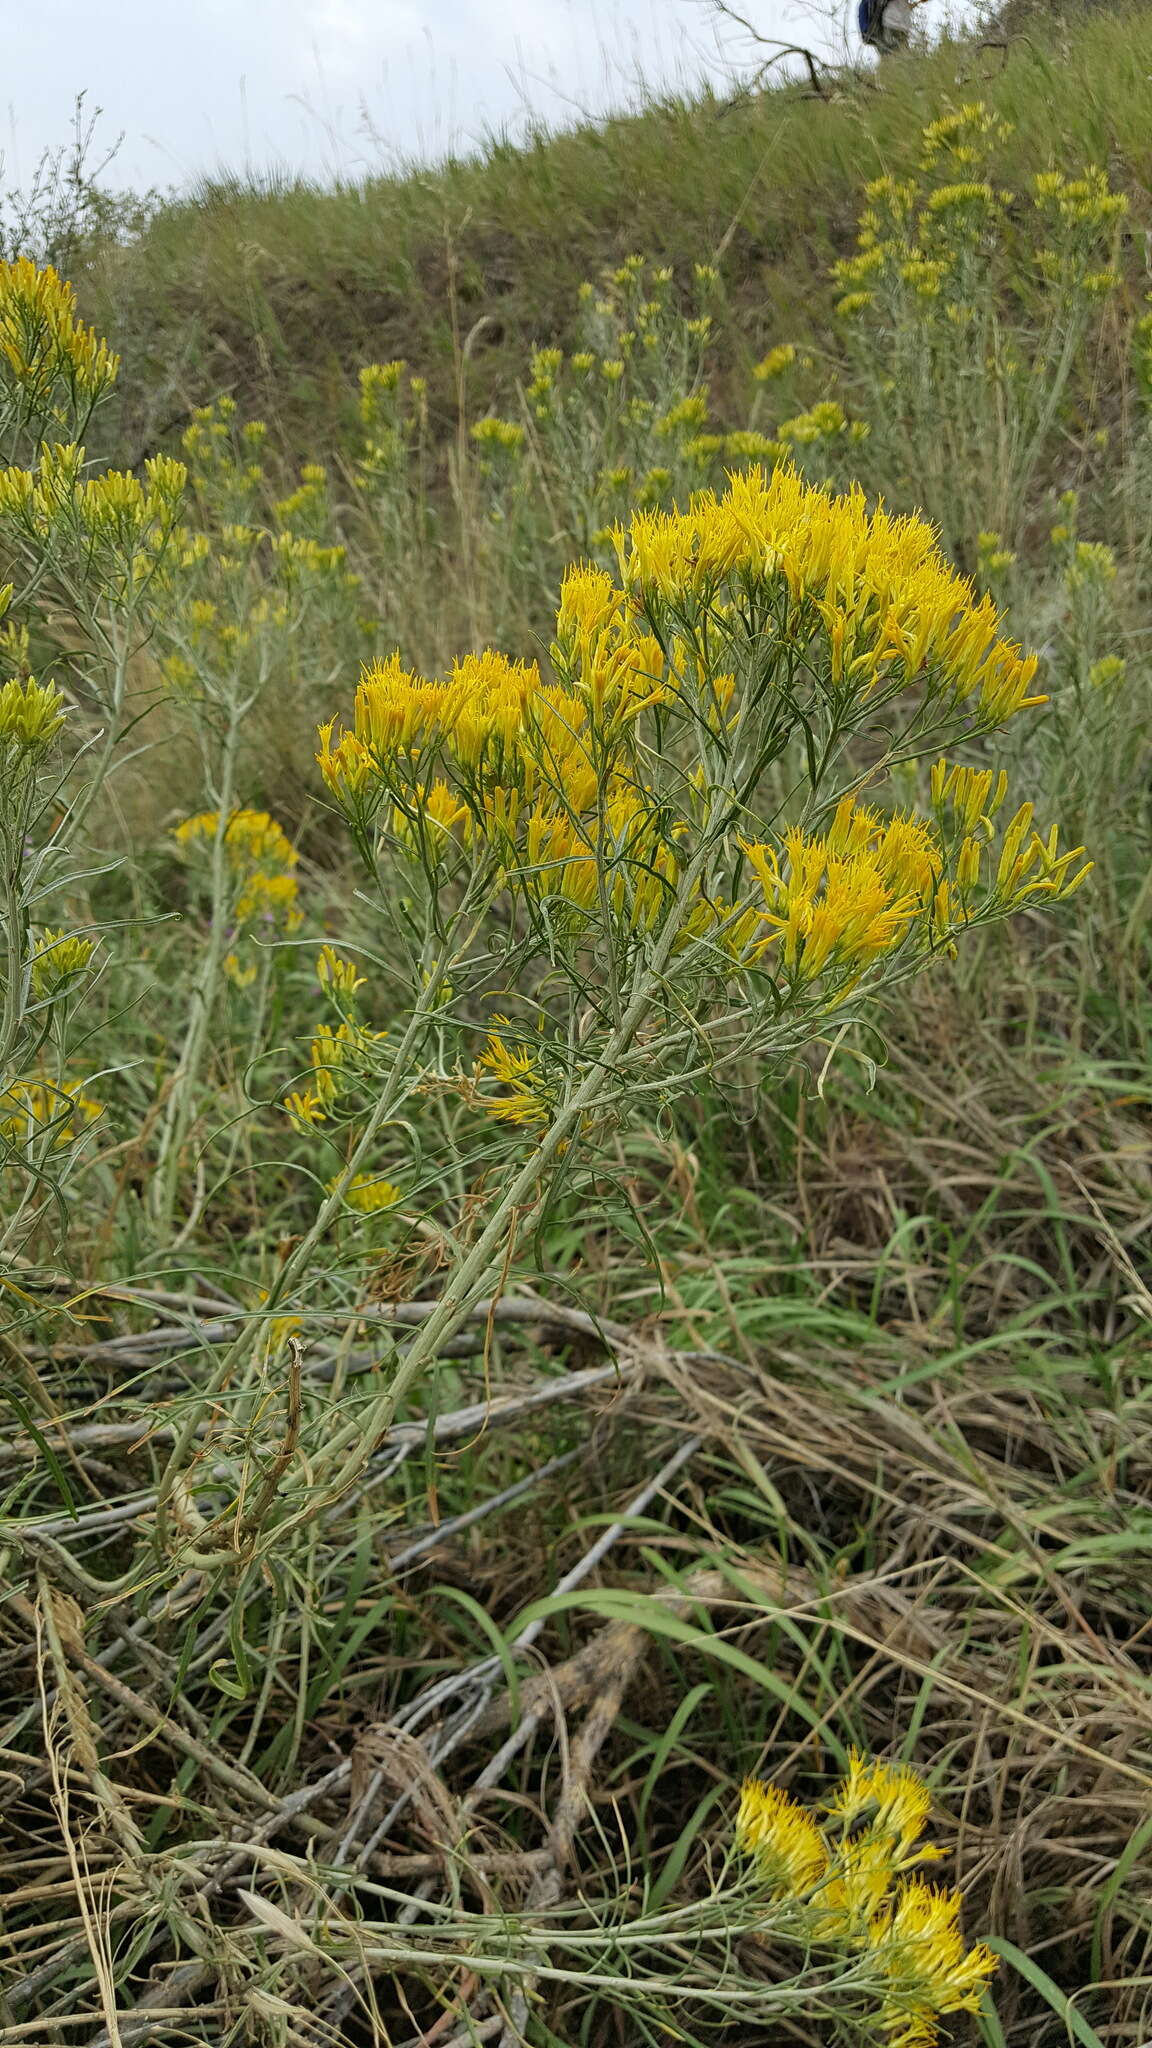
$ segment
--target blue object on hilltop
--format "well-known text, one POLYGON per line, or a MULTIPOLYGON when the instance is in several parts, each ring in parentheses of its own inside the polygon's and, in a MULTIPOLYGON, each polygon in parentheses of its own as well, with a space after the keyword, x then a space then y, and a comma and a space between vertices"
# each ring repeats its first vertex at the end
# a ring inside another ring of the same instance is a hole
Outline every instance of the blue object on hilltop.
POLYGON ((911 31, 911 11, 908 0, 859 0, 857 15, 858 28, 861 39, 866 45, 887 53, 907 47, 911 31))

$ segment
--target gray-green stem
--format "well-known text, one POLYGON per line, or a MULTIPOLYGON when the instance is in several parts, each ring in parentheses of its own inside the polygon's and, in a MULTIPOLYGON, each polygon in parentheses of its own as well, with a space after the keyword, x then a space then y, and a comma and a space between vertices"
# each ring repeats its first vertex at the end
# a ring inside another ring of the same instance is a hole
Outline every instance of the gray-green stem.
POLYGON ((227 918, 233 891, 228 859, 227 831, 234 804, 236 760, 242 720, 250 705, 246 702, 229 706, 217 791, 217 822, 212 854, 210 927, 199 969, 191 990, 189 1022, 164 1109, 151 1194, 152 1218, 162 1236, 170 1228, 183 1149, 195 1111, 196 1093, 225 954, 227 918))
MULTIPOLYGON (((456 1271, 436 1307, 413 1340, 387 1389, 381 1393, 364 1417, 339 1429, 326 1447, 329 1461, 347 1450, 351 1452, 324 1483, 324 1500, 330 1503, 354 1484, 410 1389, 434 1359, 441 1344, 461 1327, 478 1300, 482 1300, 507 1267, 509 1238, 538 1207, 546 1171, 600 1100, 614 1068, 627 1052, 645 1018, 681 933, 681 914, 691 902, 711 852, 714 833, 731 806, 731 795, 723 794, 714 803, 695 858, 682 877, 676 899, 653 957, 640 970, 629 1002, 601 1055, 557 1116, 535 1153, 523 1166, 477 1240, 456 1271)), ((318 1504, 311 1498, 307 1512, 313 1514, 318 1504)))
MULTIPOLYGON (((430 1020, 440 1006, 443 988, 451 974, 455 958, 443 957, 431 969, 395 1051, 391 1070, 346 1164, 333 1183, 310 1228, 283 1263, 270 1288, 261 1311, 261 1324, 275 1312, 309 1265, 312 1255, 342 1210, 346 1190, 369 1158, 379 1130, 390 1120, 410 1086, 409 1062, 430 1020)), ((165 1541, 169 1504, 201 1422, 249 1348, 254 1324, 244 1324, 185 1418, 159 1484, 156 1512, 158 1542, 165 1541)), ((480 918, 470 923, 456 950, 455 959, 468 950, 480 918)))

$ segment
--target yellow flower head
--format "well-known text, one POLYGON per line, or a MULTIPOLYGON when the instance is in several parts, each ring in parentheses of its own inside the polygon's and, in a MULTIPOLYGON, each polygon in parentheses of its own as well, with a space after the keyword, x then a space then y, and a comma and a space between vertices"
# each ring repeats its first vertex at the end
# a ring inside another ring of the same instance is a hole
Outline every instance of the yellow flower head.
POLYGON ((808 835, 798 828, 788 830, 781 847, 745 841, 743 848, 762 894, 762 936, 756 952, 761 955, 778 944, 786 971, 808 981, 827 970, 859 969, 900 945, 927 904, 943 866, 943 852, 925 820, 901 816, 885 821, 847 797, 840 805, 827 835, 808 835))
POLYGON ((305 1133, 326 1119, 325 1103, 314 1089, 309 1088, 291 1093, 284 1099, 284 1107, 290 1119, 299 1132, 305 1133))
POLYGON ((95 942, 57 931, 46 929, 35 940, 32 964, 32 981, 34 992, 38 998, 51 998, 63 993, 77 981, 87 967, 95 950, 95 942))
POLYGON ((475 423, 470 430, 472 439, 482 448, 499 450, 512 455, 522 449, 525 439, 525 429, 518 423, 490 416, 475 423))
POLYGON ((250 960, 242 960, 239 954, 231 950, 225 957, 223 963, 223 971, 233 985, 241 989, 251 986, 258 977, 258 965, 250 960))
MULTIPOLYGON (((933 529, 920 516, 871 511, 858 488, 840 497, 807 482, 788 467, 778 466, 768 475, 758 466, 730 477, 725 493, 699 492, 687 512, 638 511, 614 536, 623 587, 648 608, 695 615, 701 605, 712 607, 726 588, 767 593, 782 587, 795 604, 814 608, 832 644, 834 678, 866 691, 882 681, 929 679, 978 706, 983 720, 995 724, 1038 698, 1028 695, 1037 659, 997 636, 1001 617, 991 597, 977 600, 971 584, 944 562, 933 529)), ((803 432, 818 437, 843 431, 844 414, 831 400, 804 417, 803 432)))
POLYGON ((334 993, 350 998, 365 984, 365 978, 358 973, 354 963, 340 955, 329 945, 323 945, 316 960, 316 971, 321 987, 334 993))
MULTIPOLYGON (((346 1206, 363 1215, 379 1214, 394 1207, 402 1198, 402 1189, 384 1178, 358 1172, 345 1189, 343 1198, 346 1206)), ((329 1182, 329 1192, 333 1191, 338 1181, 329 1182)))
POLYGON ((584 646, 610 626, 617 624, 622 614, 624 599, 607 571, 586 563, 572 565, 566 572, 561 585, 560 602, 556 620, 557 641, 566 646, 584 646))
POLYGON ((488 1077, 507 1091, 499 1096, 479 1096, 480 1105, 493 1117, 519 1125, 529 1125, 546 1122, 549 1114, 547 1105, 540 1092, 540 1076, 534 1056, 526 1047, 509 1044, 503 1034, 511 1028, 507 1017, 497 1016, 492 1020, 500 1029, 489 1034, 485 1050, 476 1061, 477 1079, 488 1077))
POLYGON ((119 359, 93 331, 76 318, 75 292, 50 265, 40 269, 29 259, 24 257, 0 264, 0 364, 38 412, 65 392, 77 409, 87 410, 112 387, 119 369, 119 359))
POLYGON ((894 1853, 894 1867, 899 1868, 937 1853, 919 1846, 931 1809, 931 1794, 921 1779, 909 1768, 870 1761, 853 1750, 849 1759, 849 1770, 829 1806, 829 1814, 849 1831, 863 1827, 875 1836, 891 1843, 894 1853))
POLYGON ((754 368, 752 374, 757 381, 764 382, 777 378, 794 364, 797 352, 794 344, 788 343, 775 346, 754 368))
POLYGON ((783 458, 785 451, 781 441, 751 430, 737 430, 723 436, 723 454, 731 461, 758 461, 772 465, 783 458))
POLYGON ((708 403, 706 394, 686 395, 655 422, 656 432, 665 437, 678 435, 686 431, 690 433, 702 428, 707 423, 708 403))
POLYGON ((959 1926, 960 1893, 941 1891, 915 1879, 902 1886, 893 1904, 872 1922, 868 1934, 869 1960, 879 1967, 887 1985, 879 2017, 889 2048, 930 2048, 938 2037, 940 2017, 963 2010, 976 2011, 985 1986, 997 1967, 997 1958, 984 1943, 966 1950, 959 1926))
POLYGON ((743 1784, 735 1829, 736 1845, 753 1860, 758 1875, 779 1895, 795 1898, 806 1898, 826 1874, 829 1854, 819 1829, 805 1809, 778 1788, 750 1778, 743 1784))
POLYGON ((14 678, 0 686, 0 751, 8 745, 28 753, 41 753, 47 749, 64 723, 64 697, 53 682, 41 684, 30 677, 25 681, 14 678))
POLYGON ((75 1143, 89 1126, 103 1114, 103 1106, 85 1094, 83 1083, 58 1082, 40 1075, 13 1080, 0 1094, 0 1137, 22 1149, 47 1140, 54 1148, 63 1149, 75 1143))

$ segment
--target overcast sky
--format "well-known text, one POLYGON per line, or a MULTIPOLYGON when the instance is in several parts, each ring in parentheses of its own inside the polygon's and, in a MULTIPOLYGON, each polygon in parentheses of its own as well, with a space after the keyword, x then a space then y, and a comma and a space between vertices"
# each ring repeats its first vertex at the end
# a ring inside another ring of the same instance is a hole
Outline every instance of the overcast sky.
MULTIPOLYGON (((66 139, 76 93, 104 111, 97 132, 107 145, 125 132, 112 181, 141 188, 184 184, 201 173, 278 166, 320 174, 351 173, 464 148, 492 131, 522 132, 527 110, 552 124, 629 103, 641 77, 652 87, 747 74, 755 47, 734 28, 720 34, 707 0, 8 0, 4 30, 3 185, 26 181, 42 149, 66 139)), ((819 43, 829 36, 823 0, 733 0, 762 32, 819 43)))

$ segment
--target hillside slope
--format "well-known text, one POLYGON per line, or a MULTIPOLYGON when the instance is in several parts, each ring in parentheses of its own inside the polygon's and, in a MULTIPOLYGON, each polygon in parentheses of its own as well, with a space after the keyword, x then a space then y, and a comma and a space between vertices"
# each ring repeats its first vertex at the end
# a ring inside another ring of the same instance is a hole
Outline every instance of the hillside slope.
POLYGON ((466 374, 472 413, 512 387, 534 342, 567 340, 579 281, 636 250, 672 266, 681 280, 700 262, 718 262, 726 295, 718 316, 721 365, 742 369, 771 337, 804 333, 828 301, 817 280, 851 241, 861 180, 914 162, 921 127, 943 109, 979 95, 1013 126, 1002 166, 1010 183, 1051 162, 1099 161, 1134 199, 1137 233, 1152 177, 1152 130, 1146 117, 1152 57, 1152 9, 1139 9, 1015 39, 1006 53, 957 44, 886 66, 881 79, 853 80, 826 102, 785 86, 728 109, 714 99, 663 101, 634 116, 540 138, 524 148, 495 145, 476 158, 338 189, 218 184, 158 210, 137 238, 93 255, 79 283, 87 312, 125 354, 122 453, 135 459, 173 434, 194 405, 227 390, 243 415, 259 414, 292 457, 329 451, 352 412, 356 369, 401 355, 429 378, 433 429, 449 430, 466 374))

